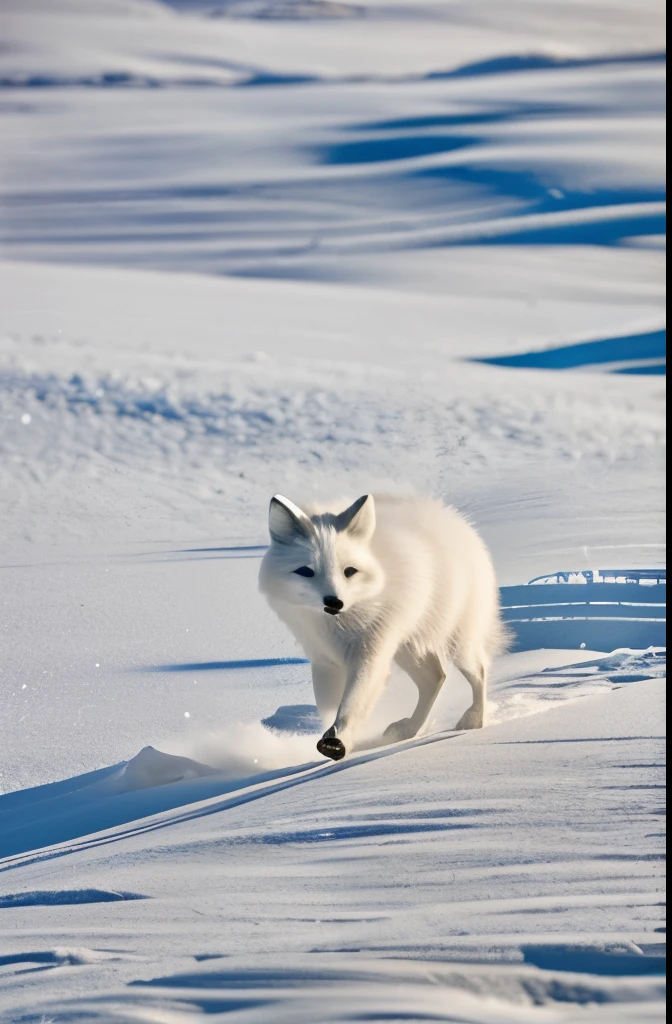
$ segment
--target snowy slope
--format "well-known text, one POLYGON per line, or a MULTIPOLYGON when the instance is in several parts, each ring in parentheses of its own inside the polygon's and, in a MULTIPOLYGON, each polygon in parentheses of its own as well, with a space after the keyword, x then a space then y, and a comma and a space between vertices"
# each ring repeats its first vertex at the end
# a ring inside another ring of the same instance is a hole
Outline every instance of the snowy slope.
POLYGON ((425 1020, 565 1022, 662 1020, 664 651, 535 651, 503 657, 494 668, 491 727, 476 736, 451 731, 469 701, 466 681, 451 674, 424 737, 395 747, 378 747, 381 728, 412 706, 413 689, 400 671, 374 714, 363 749, 337 766, 317 758, 308 665, 255 590, 269 494, 279 490, 294 498, 381 490, 431 492, 467 511, 486 538, 505 586, 560 569, 664 565, 664 77, 662 4, 655 2, 328 2, 324 0, 5 0, 0 11, 0 700, 0 1019, 13 1024, 76 1021, 304 1021, 425 1020))
POLYGON ((116 1020, 187 1021, 198 1011, 248 1021, 320 1021, 425 1019, 479 1021, 662 1020, 661 949, 661 685, 655 681, 632 684, 471 735, 438 734, 430 742, 310 767, 276 782, 258 782, 228 797, 208 797, 204 780, 180 783, 198 803, 2 864, 6 935, 5 1001, 15 1021, 116 1020), (22 970, 43 965, 27 987, 22 970))
MULTIPOLYGON (((455 359, 470 352, 500 350, 511 337, 528 347, 550 309, 530 310, 524 301, 435 298, 312 284, 213 281, 174 276, 167 290, 161 275, 18 265, 4 267, 6 290, 1 401, 3 420, 0 471, 3 523, 2 725, 10 753, 2 767, 4 789, 41 783, 115 762, 210 721, 258 721, 281 705, 310 700, 306 667, 284 665, 281 674, 220 664, 301 655, 256 594, 256 574, 265 539, 268 494, 358 493, 374 487, 434 491, 470 513, 492 546, 502 584, 515 584, 557 567, 588 568, 595 564, 653 565, 664 559, 662 480, 664 393, 659 377, 513 370, 455 359), (424 324, 422 345, 406 344, 414 320, 424 324), (498 327, 510 323, 508 339, 498 327)), ((622 285, 620 312, 602 296, 597 282, 593 301, 555 301, 553 326, 637 315, 643 284, 622 285)))

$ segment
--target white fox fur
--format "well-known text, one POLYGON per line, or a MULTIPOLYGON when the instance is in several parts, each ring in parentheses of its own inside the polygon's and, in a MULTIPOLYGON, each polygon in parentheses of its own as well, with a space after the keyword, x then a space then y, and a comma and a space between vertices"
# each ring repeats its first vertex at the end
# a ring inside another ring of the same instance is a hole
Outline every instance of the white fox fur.
POLYGON ((446 661, 451 658, 472 686, 473 703, 457 724, 456 729, 480 728, 484 723, 488 671, 493 655, 504 647, 506 636, 499 614, 499 595, 490 554, 478 534, 457 511, 434 500, 365 495, 343 511, 343 504, 301 508, 279 495, 272 498, 269 516, 270 546, 262 561, 259 583, 271 607, 288 626, 310 659, 316 703, 327 730, 318 744, 319 751, 337 760, 351 750, 358 732, 385 686, 393 659, 408 673, 420 692, 414 715, 391 725, 384 734, 389 743, 415 735, 425 721, 445 679, 446 661))

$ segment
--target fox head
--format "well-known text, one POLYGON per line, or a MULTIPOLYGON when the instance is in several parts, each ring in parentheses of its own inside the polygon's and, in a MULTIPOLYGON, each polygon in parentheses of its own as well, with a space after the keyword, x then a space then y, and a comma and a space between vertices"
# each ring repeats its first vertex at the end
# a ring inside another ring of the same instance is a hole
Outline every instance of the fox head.
POLYGON ((338 515, 330 512, 310 516, 282 495, 275 495, 271 500, 269 512, 269 527, 271 545, 262 563, 260 586, 267 595, 293 605, 307 607, 335 616, 346 612, 358 604, 375 598, 382 590, 384 579, 382 568, 372 553, 370 544, 376 525, 374 499, 370 494, 361 497, 338 515))

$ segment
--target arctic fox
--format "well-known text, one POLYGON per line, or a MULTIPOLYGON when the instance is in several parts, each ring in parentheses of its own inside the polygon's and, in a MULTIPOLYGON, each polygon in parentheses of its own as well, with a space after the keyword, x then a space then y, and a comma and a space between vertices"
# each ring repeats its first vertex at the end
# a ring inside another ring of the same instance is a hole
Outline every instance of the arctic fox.
POLYGON ((356 735, 385 686, 394 659, 411 678, 418 688, 418 704, 411 717, 392 723, 383 736, 390 743, 414 736, 426 720, 445 679, 446 660, 452 659, 471 685, 474 700, 455 728, 476 729, 484 725, 487 679, 492 656, 504 647, 506 636, 499 612, 499 595, 490 554, 478 534, 457 511, 434 500, 363 495, 342 512, 331 506, 301 508, 278 494, 271 499, 269 514, 270 546, 262 561, 259 584, 272 609, 286 623, 310 659, 316 704, 326 730, 316 749, 337 761, 352 749, 356 735))

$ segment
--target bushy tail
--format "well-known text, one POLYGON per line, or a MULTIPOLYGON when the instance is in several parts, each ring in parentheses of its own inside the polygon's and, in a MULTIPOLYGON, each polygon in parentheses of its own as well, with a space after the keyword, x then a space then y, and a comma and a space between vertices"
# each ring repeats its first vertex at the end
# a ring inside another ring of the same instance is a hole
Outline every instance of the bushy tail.
POLYGON ((512 647, 515 640, 515 633, 511 627, 503 620, 501 613, 501 604, 498 596, 496 614, 492 629, 488 638, 487 645, 487 650, 489 655, 494 658, 505 653, 512 647))

